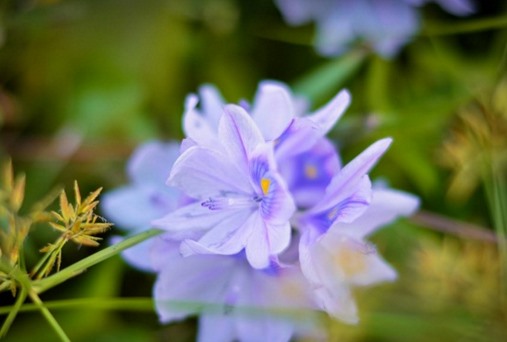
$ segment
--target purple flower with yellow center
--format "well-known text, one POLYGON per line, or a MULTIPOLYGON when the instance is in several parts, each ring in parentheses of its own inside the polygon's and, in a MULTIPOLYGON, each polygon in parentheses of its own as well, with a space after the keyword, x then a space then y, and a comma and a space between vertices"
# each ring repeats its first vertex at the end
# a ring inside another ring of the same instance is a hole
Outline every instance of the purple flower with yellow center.
POLYGON ((259 129, 248 113, 241 107, 234 105, 226 106, 218 124, 217 143, 211 146, 195 145, 187 148, 174 164, 168 182, 196 200, 196 202, 173 212, 161 219, 154 221, 155 226, 164 229, 174 235, 187 238, 181 244, 180 251, 185 256, 196 254, 212 254, 233 255, 245 250, 247 260, 255 268, 261 269, 269 266, 272 260, 289 245, 291 232, 289 220, 295 211, 295 205, 284 181, 277 170, 272 143, 267 143, 259 129))
MULTIPOLYGON (((327 134, 336 123, 344 112, 350 102, 350 94, 345 90, 341 91, 327 104, 313 113, 306 115, 307 103, 303 98, 293 95, 288 87, 283 83, 272 81, 265 81, 260 83, 252 105, 242 100, 241 105, 249 114, 261 133, 265 141, 271 141, 275 143, 275 154, 277 162, 311 148, 318 140, 327 134)), ((198 145, 207 146, 217 145, 218 123, 222 114, 225 103, 217 89, 210 85, 200 87, 199 96, 192 94, 187 97, 183 122, 183 128, 187 138, 186 146, 198 145), (200 98, 201 108, 196 108, 200 98)))
MULTIPOLYGON (((315 43, 317 51, 323 56, 335 56, 344 53, 357 41, 361 41, 369 45, 379 54, 385 57, 392 57, 418 32, 420 25, 420 20, 417 6, 430 1, 425 0, 291 0, 277 0, 275 1, 287 22, 292 25, 301 25, 312 21, 316 22, 316 34, 315 43)), ((467 15, 473 13, 474 9, 470 0, 435 0, 438 4, 451 13, 458 15, 467 15)))

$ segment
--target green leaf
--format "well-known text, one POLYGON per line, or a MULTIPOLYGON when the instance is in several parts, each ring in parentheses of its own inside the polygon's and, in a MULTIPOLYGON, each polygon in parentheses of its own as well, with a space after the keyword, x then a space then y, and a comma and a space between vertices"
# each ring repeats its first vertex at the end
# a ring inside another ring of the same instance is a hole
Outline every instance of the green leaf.
POLYGON ((349 53, 341 57, 331 61, 313 70, 309 73, 301 78, 294 84, 293 88, 295 92, 306 96, 315 103, 328 99, 331 96, 343 85, 346 80, 358 70, 365 58, 365 52, 357 50, 349 53))

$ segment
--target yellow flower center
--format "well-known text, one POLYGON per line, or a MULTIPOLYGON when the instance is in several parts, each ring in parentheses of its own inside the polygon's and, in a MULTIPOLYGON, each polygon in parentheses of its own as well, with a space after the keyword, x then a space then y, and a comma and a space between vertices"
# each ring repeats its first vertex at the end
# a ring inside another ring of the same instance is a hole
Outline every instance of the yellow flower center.
POLYGON ((366 258, 367 256, 359 251, 349 247, 343 246, 336 254, 334 259, 336 263, 340 268, 346 276, 350 277, 358 274, 362 272, 366 269, 366 258))
POLYGON ((266 195, 268 194, 271 183, 271 180, 267 178, 262 178, 260 183, 263 194, 266 195))
POLYGON ((306 164, 308 165, 305 165, 304 173, 307 178, 310 179, 314 179, 316 178, 318 173, 317 169, 314 165, 310 164, 306 164))

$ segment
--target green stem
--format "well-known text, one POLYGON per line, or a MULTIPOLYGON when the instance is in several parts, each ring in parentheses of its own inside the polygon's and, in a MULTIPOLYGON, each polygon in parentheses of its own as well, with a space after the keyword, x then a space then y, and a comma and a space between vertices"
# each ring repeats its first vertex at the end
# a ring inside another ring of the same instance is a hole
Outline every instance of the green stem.
POLYGON ((150 229, 126 239, 115 245, 110 246, 81 260, 54 274, 44 279, 34 281, 32 285, 33 288, 36 293, 41 293, 83 272, 88 268, 113 256, 128 248, 152 237, 161 234, 163 231, 156 229, 150 229))
POLYGON ((494 29, 503 28, 507 27, 507 16, 502 16, 500 17, 490 18, 475 20, 471 20, 459 23, 446 24, 436 23, 431 23, 424 29, 422 34, 427 36, 448 35, 467 33, 494 29))
POLYGON ((51 326, 57 334, 60 337, 61 341, 68 341, 70 342, 70 340, 59 324, 54 317, 50 312, 44 305, 43 303, 38 296, 34 291, 30 291, 29 295, 32 300, 34 303, 38 308, 51 326))
MULTIPOLYGON (((153 312, 154 306, 152 298, 134 298, 85 298, 65 300, 55 301, 48 301, 44 302, 44 306, 48 309, 55 309, 60 310, 80 308, 81 309, 117 310, 134 311, 140 311, 153 312)), ((38 310, 38 307, 34 304, 25 304, 20 307, 18 312, 29 312, 38 310)), ((0 315, 7 314, 14 309, 14 306, 8 306, 4 307, 0 307, 0 315)))
POLYGON ((4 322, 0 331, 0 338, 4 337, 7 333, 18 312, 20 312, 22 307, 22 305, 25 300, 27 296, 27 290, 23 287, 22 287, 14 305, 10 307, 9 308, 8 315, 4 322))
POLYGON ((497 234, 498 246, 500 257, 500 277, 502 293, 500 295, 500 299, 503 303, 507 298, 505 292, 507 288, 507 206, 507 187, 501 175, 493 165, 491 172, 491 179, 486 179, 485 182, 487 195, 491 214, 496 234, 497 234))

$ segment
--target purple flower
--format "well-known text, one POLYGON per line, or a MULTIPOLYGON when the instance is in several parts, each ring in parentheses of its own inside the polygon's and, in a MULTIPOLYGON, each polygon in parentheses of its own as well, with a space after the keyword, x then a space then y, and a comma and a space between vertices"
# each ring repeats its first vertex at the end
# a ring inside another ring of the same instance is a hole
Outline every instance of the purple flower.
MULTIPOLYGON (((127 164, 127 173, 131 184, 111 191, 104 194, 101 203, 101 208, 105 216, 119 228, 124 230, 131 234, 137 233, 150 228, 152 220, 163 216, 177 208, 183 198, 179 190, 165 185, 171 167, 179 154, 179 145, 174 142, 162 143, 155 140, 142 145, 136 149, 127 164)), ((151 241, 146 241, 125 251, 122 255, 130 264, 137 268, 148 271, 153 270, 148 257, 151 241)), ((121 237, 113 237, 113 243, 120 241, 121 237)))
MULTIPOLYGON (((390 223, 400 216, 407 216, 411 214, 417 209, 419 202, 415 196, 398 191, 382 188, 374 188, 370 194, 359 186, 359 190, 337 207, 322 210, 322 206, 318 204, 300 217, 298 227, 302 231, 302 235, 299 246, 299 258, 302 270, 305 276, 314 287, 315 298, 321 308, 336 318, 353 324, 358 321, 356 307, 350 291, 352 286, 366 286, 385 281, 393 281, 396 277, 396 273, 376 252, 375 248, 363 239, 377 229, 390 223)), ((364 153, 356 159, 366 155, 361 165, 371 167, 373 157, 381 151, 373 145, 369 150, 376 153, 364 153)), ((355 182, 350 177, 349 182, 355 182)), ((333 180, 335 184, 339 182, 333 180)))
MULTIPOLYGON (((292 25, 300 25, 312 21, 316 21, 317 31, 315 42, 318 52, 325 56, 334 56, 342 54, 350 48, 357 40, 366 42, 379 54, 385 57, 393 57, 402 46, 406 44, 419 29, 420 19, 416 6, 421 5, 429 0, 356 0, 352 1, 346 0, 277 0, 275 1, 287 22, 292 25)), ((465 15, 470 14, 475 10, 469 0, 434 0, 440 5, 450 12, 456 15, 465 15)))
POLYGON ((192 146, 182 153, 172 168, 169 183, 177 187, 190 197, 197 199, 197 203, 179 209, 161 219, 154 221, 155 225, 168 231, 189 236, 182 243, 180 251, 186 256, 194 254, 212 254, 233 255, 245 249, 247 259, 254 268, 264 268, 269 266, 271 260, 289 245, 291 228, 288 222, 295 210, 294 203, 284 181, 277 171, 272 143, 266 143, 260 131, 247 112, 239 106, 231 105, 225 107, 218 125, 217 143, 212 146, 192 146))
MULTIPOLYGON (((344 90, 339 93, 326 105, 313 113, 306 115, 307 103, 303 98, 294 96, 285 84, 273 81, 265 81, 260 83, 252 105, 243 100, 241 105, 250 115, 265 140, 275 142, 275 152, 277 160, 302 152, 310 148, 321 138, 327 134, 336 123, 350 103, 350 94, 344 90)), ((193 94, 187 97, 183 122, 183 128, 187 138, 185 146, 189 147, 195 145, 212 146, 217 144, 218 122, 222 114, 225 103, 217 89, 209 85, 200 88, 199 97, 193 94), (196 108, 200 96, 201 110, 196 108)))
POLYGON ((195 255, 184 257, 177 253, 179 243, 159 238, 152 252, 157 263, 157 279, 154 290, 155 305, 161 322, 166 323, 180 320, 192 314, 200 314, 198 341, 287 341, 295 334, 314 334, 316 322, 309 319, 308 311, 315 307, 309 288, 297 267, 278 269, 256 270, 250 267, 243 253, 232 256, 210 255, 195 255))

